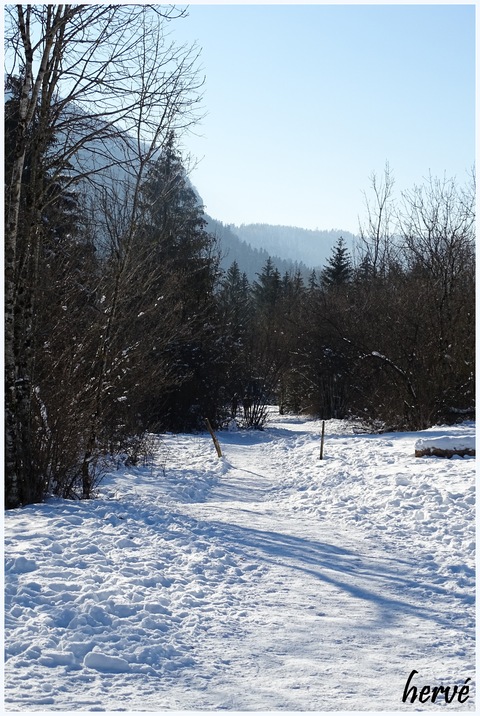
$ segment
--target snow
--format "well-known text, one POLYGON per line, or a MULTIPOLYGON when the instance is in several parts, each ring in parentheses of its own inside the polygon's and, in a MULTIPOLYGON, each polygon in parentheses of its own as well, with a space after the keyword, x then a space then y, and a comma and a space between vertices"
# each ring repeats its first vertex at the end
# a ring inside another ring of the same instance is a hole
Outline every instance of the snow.
POLYGON ((475 450, 475 436, 469 435, 443 435, 439 437, 425 438, 418 439, 415 445, 415 450, 424 450, 430 448, 442 450, 475 450))
POLYGON ((438 427, 419 433, 357 434, 350 423, 332 420, 326 422, 324 460, 319 459, 321 422, 274 413, 265 431, 227 430, 218 434, 224 458, 217 458, 210 434, 160 436, 152 465, 111 472, 100 486, 97 500, 74 502, 56 499, 5 513, 5 703, 7 710, 21 712, 209 710, 268 711, 337 711, 474 710, 475 459, 470 457, 447 460, 414 458, 417 440, 474 439, 475 423, 438 427), (417 670, 409 686, 447 686, 469 689, 468 701, 402 703, 405 684, 413 670, 417 670))

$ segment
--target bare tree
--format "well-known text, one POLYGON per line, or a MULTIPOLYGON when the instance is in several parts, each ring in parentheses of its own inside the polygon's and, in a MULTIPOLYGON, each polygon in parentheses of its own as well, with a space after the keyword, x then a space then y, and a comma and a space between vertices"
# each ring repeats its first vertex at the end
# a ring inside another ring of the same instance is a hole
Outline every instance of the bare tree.
MULTIPOLYGON (((184 14, 171 6, 85 5, 19 5, 6 7, 6 74, 17 79, 19 88, 14 143, 6 180, 5 229, 5 315, 6 429, 6 505, 12 507, 42 498, 46 478, 31 454, 37 395, 35 381, 34 308, 39 285, 39 258, 43 243, 42 212, 59 200, 54 188, 61 185, 63 192, 84 181, 97 186, 105 192, 122 190, 129 217, 122 234, 117 280, 98 355, 97 395, 104 384, 109 341, 116 314, 117 298, 139 211, 139 191, 146 166, 160 150, 171 129, 182 132, 198 117, 201 82, 197 70, 197 49, 176 46, 167 38, 168 23, 184 14), (104 171, 115 166, 117 173, 109 183, 104 171)), ((90 449, 87 445, 83 463, 87 464, 90 449)), ((91 434, 95 434, 95 421, 92 417, 91 434)))
POLYGON ((370 178, 373 195, 372 202, 365 196, 366 213, 367 217, 365 226, 360 223, 360 249, 361 253, 360 260, 370 273, 370 279, 385 275, 396 252, 393 233, 394 208, 393 197, 394 178, 387 161, 385 166, 383 178, 379 179, 374 172, 370 178))
POLYGON ((402 205, 398 213, 403 252, 410 269, 422 272, 433 281, 441 294, 441 304, 444 305, 457 282, 462 279, 466 263, 470 263, 473 257, 475 214, 475 192, 474 177, 472 173, 472 180, 466 187, 459 187, 454 179, 440 179, 430 176, 428 182, 423 186, 416 186, 410 191, 402 193, 402 205))
MULTIPOLYGON (((395 247, 394 256, 388 254, 382 278, 371 273, 358 280, 356 301, 358 333, 356 341, 360 347, 358 368, 359 384, 372 387, 358 393, 371 412, 382 405, 380 412, 392 426, 422 428, 472 406, 474 401, 474 278, 475 274, 474 223, 475 186, 473 182, 462 187, 456 181, 430 177, 424 184, 402 193, 400 203, 392 205, 390 217, 394 231, 390 245, 395 247)), ((381 227, 384 202, 379 200, 375 214, 369 214, 370 227, 381 227)), ((371 230, 372 236, 380 237, 385 232, 371 230)), ((379 197, 386 198, 385 190, 379 197)))
POLYGON ((475 186, 473 172, 471 180, 463 187, 454 179, 439 179, 430 176, 425 185, 403 193, 398 216, 399 231, 404 259, 409 272, 409 292, 405 297, 405 303, 410 306, 410 323, 418 326, 412 370, 418 373, 418 393, 422 396, 420 401, 434 418, 446 419, 452 411, 473 407, 474 401, 475 263, 475 186))

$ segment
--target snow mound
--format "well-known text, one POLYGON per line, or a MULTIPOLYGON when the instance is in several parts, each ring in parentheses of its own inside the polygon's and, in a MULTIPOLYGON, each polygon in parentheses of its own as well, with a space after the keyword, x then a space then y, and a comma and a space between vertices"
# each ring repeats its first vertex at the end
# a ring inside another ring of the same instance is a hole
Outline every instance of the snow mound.
POLYGON ((130 670, 130 664, 125 660, 118 657, 106 655, 100 652, 92 651, 86 655, 83 662, 85 667, 97 670, 97 671, 109 673, 123 673, 130 670))
POLYGON ((475 437, 470 435, 448 436, 445 435, 440 437, 426 438, 421 438, 415 442, 415 450, 419 451, 423 450, 432 449, 452 451, 468 450, 473 452, 475 449, 475 437))
POLYGON ((13 565, 9 566, 12 572, 23 573, 31 572, 36 570, 37 566, 34 560, 27 558, 23 556, 19 556, 14 560, 13 565))

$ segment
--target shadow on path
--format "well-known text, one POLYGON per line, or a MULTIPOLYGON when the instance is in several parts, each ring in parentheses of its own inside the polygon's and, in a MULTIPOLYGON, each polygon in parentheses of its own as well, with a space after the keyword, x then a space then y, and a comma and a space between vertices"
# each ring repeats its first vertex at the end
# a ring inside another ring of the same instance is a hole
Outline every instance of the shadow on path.
POLYGON ((265 563, 283 567, 285 584, 288 584, 289 571, 302 572, 308 578, 313 578, 333 586, 352 598, 369 602, 377 610, 377 623, 382 627, 394 625, 406 617, 427 620, 448 629, 465 629, 454 624, 447 616, 457 612, 461 614, 475 601, 473 596, 452 591, 433 584, 426 584, 420 575, 416 578, 416 565, 412 562, 382 557, 373 559, 358 552, 331 544, 279 532, 229 524, 219 521, 199 523, 205 528, 212 530, 213 535, 221 540, 223 545, 233 552, 241 555, 247 553, 250 559, 255 558, 265 563), (422 606, 422 592, 427 589, 443 602, 440 609, 422 606), (445 610, 445 600, 449 606, 445 610))

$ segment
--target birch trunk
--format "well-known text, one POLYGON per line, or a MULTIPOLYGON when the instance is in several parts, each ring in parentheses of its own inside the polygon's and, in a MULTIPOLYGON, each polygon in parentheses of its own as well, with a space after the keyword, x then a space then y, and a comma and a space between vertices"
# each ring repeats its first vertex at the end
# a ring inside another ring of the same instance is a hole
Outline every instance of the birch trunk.
POLYGON ((32 286, 20 273, 18 266, 19 243, 22 239, 26 259, 27 273, 32 281, 32 268, 37 249, 34 244, 38 236, 34 226, 28 227, 24 236, 19 236, 19 220, 22 197, 22 180, 29 141, 29 134, 39 95, 51 55, 56 33, 61 21, 64 6, 49 7, 44 47, 37 75, 34 81, 33 68, 33 50, 30 34, 31 6, 23 7, 19 5, 17 9, 19 29, 25 62, 19 105, 17 132, 13 164, 10 176, 6 178, 5 235, 5 459, 5 504, 9 509, 37 499, 37 490, 31 482, 32 471, 30 450, 31 442, 30 426, 31 380, 30 369, 33 336, 32 327, 32 286))

